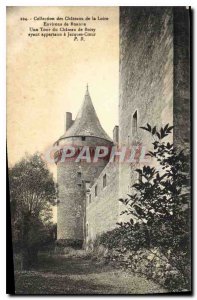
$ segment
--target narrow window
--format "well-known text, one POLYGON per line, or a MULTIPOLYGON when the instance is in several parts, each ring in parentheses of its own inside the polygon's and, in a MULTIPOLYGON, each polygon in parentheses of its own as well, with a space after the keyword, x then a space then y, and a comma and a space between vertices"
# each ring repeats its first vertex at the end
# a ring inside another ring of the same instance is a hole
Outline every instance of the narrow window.
POLYGON ((132 124, 132 132, 134 136, 137 132, 137 109, 133 115, 132 124))
POLYGON ((95 187, 95 197, 97 197, 97 191, 98 193, 97 188, 97 184, 95 187))
POLYGON ((91 202, 91 194, 89 194, 89 205, 91 202))
POLYGON ((86 225, 86 235, 88 238, 88 222, 86 225))
POLYGON ((85 136, 82 136, 82 141, 85 141, 85 136))
POLYGON ((103 188, 106 187, 107 183, 106 173, 103 177, 103 188))
POLYGON ((80 187, 82 183, 81 176, 81 172, 77 172, 77 185, 80 185, 80 187))

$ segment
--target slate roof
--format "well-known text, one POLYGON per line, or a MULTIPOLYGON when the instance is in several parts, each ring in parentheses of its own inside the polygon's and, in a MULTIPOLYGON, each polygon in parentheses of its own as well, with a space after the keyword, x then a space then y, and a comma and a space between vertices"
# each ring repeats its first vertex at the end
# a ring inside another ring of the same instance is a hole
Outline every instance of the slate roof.
POLYGON ((105 139, 110 141, 112 142, 111 138, 109 137, 102 127, 98 118, 95 110, 89 93, 88 86, 87 87, 87 88, 82 106, 80 110, 77 115, 75 120, 71 126, 66 132, 63 136, 60 137, 60 139, 67 138, 65 137, 82 136, 92 136, 105 139))

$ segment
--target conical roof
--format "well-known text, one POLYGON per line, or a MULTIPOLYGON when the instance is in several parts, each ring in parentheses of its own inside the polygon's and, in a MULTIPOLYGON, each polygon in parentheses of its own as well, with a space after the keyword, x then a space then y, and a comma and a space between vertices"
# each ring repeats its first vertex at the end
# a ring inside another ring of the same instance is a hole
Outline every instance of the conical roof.
POLYGON ((87 88, 82 106, 76 117, 75 121, 72 125, 60 139, 67 138, 65 137, 82 136, 92 136, 105 139, 111 141, 112 141, 110 137, 107 134, 102 127, 98 118, 95 110, 89 93, 88 86, 87 87, 87 88))

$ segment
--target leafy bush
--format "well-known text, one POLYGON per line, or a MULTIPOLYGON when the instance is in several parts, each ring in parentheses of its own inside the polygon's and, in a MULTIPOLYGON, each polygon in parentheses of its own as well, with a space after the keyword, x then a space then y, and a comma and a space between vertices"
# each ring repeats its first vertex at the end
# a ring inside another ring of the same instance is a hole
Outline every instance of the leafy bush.
MULTIPOLYGON (((156 126, 152 127, 147 123, 147 127, 140 127, 150 133, 153 139, 153 150, 147 153, 154 161, 155 168, 147 165, 135 171, 140 175, 138 181, 132 187, 131 192, 126 199, 119 199, 125 206, 125 210, 121 213, 130 216, 130 221, 119 223, 117 228, 100 236, 98 242, 109 249, 116 249, 120 254, 118 259, 125 266, 136 272, 140 272, 158 281, 170 290, 175 291, 189 290, 190 288, 190 228, 190 195, 189 184, 190 180, 189 176, 190 172, 189 157, 182 151, 178 151, 173 144, 165 140, 172 131, 173 127, 168 124, 157 131, 156 126), (152 254, 154 259, 149 261, 152 254)), ((109 259, 112 259, 109 254, 109 259)))

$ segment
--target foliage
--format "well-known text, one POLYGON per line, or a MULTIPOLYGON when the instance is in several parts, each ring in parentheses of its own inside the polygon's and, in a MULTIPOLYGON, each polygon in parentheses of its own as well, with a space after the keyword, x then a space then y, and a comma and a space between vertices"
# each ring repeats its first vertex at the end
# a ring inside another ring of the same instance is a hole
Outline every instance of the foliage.
POLYGON ((20 208, 24 213, 29 213, 36 216, 40 215, 44 212, 48 212, 49 206, 50 204, 54 205, 56 197, 55 186, 52 175, 49 171, 41 157, 38 153, 35 154, 29 157, 28 155, 13 167, 9 171, 9 175, 10 195, 12 211, 20 208))
MULTIPOLYGON (((116 248, 121 253, 126 253, 143 249, 148 249, 151 254, 153 249, 157 249, 160 262, 165 261, 164 266, 160 266, 160 270, 164 277, 162 283, 167 286, 170 290, 178 290, 189 289, 190 285, 190 210, 190 200, 189 179, 190 169, 188 156, 182 151, 178 151, 171 142, 167 139, 172 131, 173 127, 168 124, 159 130, 155 127, 151 127, 148 123, 146 127, 140 127, 145 131, 149 132, 153 139, 153 150, 148 152, 147 155, 153 158, 154 166, 146 165, 136 171, 139 175, 139 180, 132 187, 131 192, 126 199, 119 199, 127 208, 121 213, 128 216, 130 220, 126 222, 119 223, 119 227, 110 232, 103 234, 100 238, 100 242, 109 249, 116 248), (169 269, 165 271, 166 265, 170 265, 170 274, 169 269), (172 276, 175 269, 176 276, 172 276)), ((158 270, 154 268, 154 260, 148 263, 149 268, 145 272, 146 275, 151 270, 150 265, 154 270, 151 277, 154 277, 158 270)), ((135 265, 132 254, 127 259, 127 264, 135 271, 135 265)), ((138 255, 138 264, 142 260, 142 256, 138 255)))
POLYGON ((36 259, 37 253, 40 247, 49 239, 51 229, 53 225, 51 221, 52 213, 52 207, 55 203, 56 197, 56 190, 52 175, 45 164, 40 155, 37 153, 29 157, 28 155, 19 162, 9 169, 9 182, 10 192, 11 214, 14 250, 20 250, 23 255, 23 262, 24 268, 28 268, 36 259))
POLYGON ((105 245, 110 250, 117 247, 119 244, 119 248, 123 250, 122 251, 127 249, 132 250, 137 250, 143 247, 147 247, 147 242, 146 238, 145 231, 141 225, 137 224, 135 226, 135 231, 134 228, 128 223, 126 224, 121 224, 121 226, 102 234, 97 240, 96 243, 105 245))

